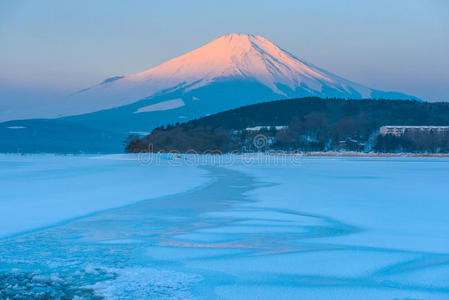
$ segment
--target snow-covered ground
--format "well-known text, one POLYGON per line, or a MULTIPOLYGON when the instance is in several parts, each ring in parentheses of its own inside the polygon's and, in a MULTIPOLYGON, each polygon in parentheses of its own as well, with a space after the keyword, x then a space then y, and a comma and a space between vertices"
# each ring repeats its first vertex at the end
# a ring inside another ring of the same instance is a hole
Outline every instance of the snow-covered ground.
MULTIPOLYGON (((88 172, 68 171, 82 165, 93 170, 101 169, 130 176, 125 182, 129 184, 154 169, 163 173, 153 186, 160 194, 146 194, 144 198, 149 200, 76 219, 27 234, 0 240, 0 297, 17 294, 92 298, 98 296, 114 299, 372 299, 449 299, 449 236, 448 199, 449 158, 298 158, 225 157, 226 166, 192 165, 193 157, 187 156, 174 163, 167 159, 158 165, 141 165, 142 171, 134 165, 134 156, 104 156, 97 160, 80 156, 78 163, 64 162, 66 180, 76 186, 82 177, 94 181, 97 176, 85 177, 88 172), (167 178, 176 184, 164 185, 167 178), (187 180, 183 185, 177 182, 187 180)), ((26 167, 21 173, 24 179, 37 176, 51 189, 55 177, 49 176, 60 162, 73 157, 28 157, 51 168, 26 167)), ((129 190, 118 190, 119 180, 99 185, 105 188, 117 189, 110 195, 131 203, 129 190)), ((15 185, 4 185, 10 194, 15 185)), ((12 174, 17 160, 7 169, 12 174)), ((22 226, 18 217, 11 225, 22 226)), ((96 197, 83 205, 94 205, 96 197)), ((17 206, 24 200, 16 198, 17 206)))

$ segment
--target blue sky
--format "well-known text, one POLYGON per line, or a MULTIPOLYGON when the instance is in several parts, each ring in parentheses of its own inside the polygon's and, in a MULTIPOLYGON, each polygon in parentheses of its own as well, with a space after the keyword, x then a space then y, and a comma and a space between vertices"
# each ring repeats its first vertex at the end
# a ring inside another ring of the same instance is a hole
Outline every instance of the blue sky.
POLYGON ((17 97, 30 97, 37 102, 35 95, 60 95, 92 85, 111 75, 136 73, 157 65, 169 59, 194 49, 221 35, 229 33, 255 33, 263 36, 297 56, 339 75, 373 88, 404 92, 432 101, 449 99, 449 0, 370 1, 351 0, 343 1, 326 0, 304 1, 285 0, 269 1, 211 1, 123 1, 103 0, 92 1, 28 0, 0 0, 0 96, 7 101, 17 97))

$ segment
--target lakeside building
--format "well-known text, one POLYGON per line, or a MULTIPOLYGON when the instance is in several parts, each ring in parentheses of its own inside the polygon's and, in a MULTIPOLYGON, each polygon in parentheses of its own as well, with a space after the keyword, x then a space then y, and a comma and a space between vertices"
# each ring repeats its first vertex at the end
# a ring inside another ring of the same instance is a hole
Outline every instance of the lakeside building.
POLYGON ((449 134, 449 126, 384 126, 380 127, 380 134, 384 136, 387 135, 401 136, 405 134, 411 134, 415 133, 424 134, 428 133, 443 134, 449 134))

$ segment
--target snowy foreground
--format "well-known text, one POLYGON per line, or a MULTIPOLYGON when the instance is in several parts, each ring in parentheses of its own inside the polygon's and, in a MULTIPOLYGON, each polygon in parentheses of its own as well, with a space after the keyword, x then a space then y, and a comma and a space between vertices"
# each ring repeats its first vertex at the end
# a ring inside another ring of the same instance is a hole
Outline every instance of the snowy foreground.
POLYGON ((4 155, 0 157, 0 293, 0 299, 19 295, 23 298, 130 299, 449 299, 449 196, 449 159, 435 158, 274 158, 258 157, 248 159, 228 157, 218 165, 188 156, 178 159, 168 156, 148 159, 144 157, 127 155, 103 156, 60 156, 40 155, 26 156, 4 155))

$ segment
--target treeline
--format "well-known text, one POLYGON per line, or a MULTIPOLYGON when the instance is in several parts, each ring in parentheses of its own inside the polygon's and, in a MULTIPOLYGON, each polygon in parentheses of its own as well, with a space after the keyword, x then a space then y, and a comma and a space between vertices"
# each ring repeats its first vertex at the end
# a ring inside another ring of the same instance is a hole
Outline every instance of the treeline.
POLYGON ((449 152, 449 133, 440 134, 442 133, 426 132, 428 133, 407 133, 401 136, 387 135, 383 136, 381 135, 377 136, 373 149, 377 152, 383 152, 387 153, 392 152, 407 152, 430 153, 445 153, 449 152))
POLYGON ((341 150, 395 152, 401 151, 414 152, 448 152, 447 137, 437 136, 408 136, 398 137, 378 135, 378 129, 384 125, 407 125, 411 126, 426 125, 449 126, 449 103, 428 103, 412 101, 378 100, 355 100, 308 98, 300 99, 286 100, 262 103, 231 110, 181 124, 168 125, 154 129, 151 134, 143 138, 130 137, 125 151, 132 152, 160 151, 165 152, 173 151, 184 152, 191 150, 201 153, 208 151, 220 151, 220 152, 265 150, 306 151, 322 151, 341 150), (254 138, 261 135, 267 139, 257 144, 254 138), (245 130, 256 126, 266 126, 259 131, 245 130), (286 126, 286 128, 276 130, 275 126, 286 126))

